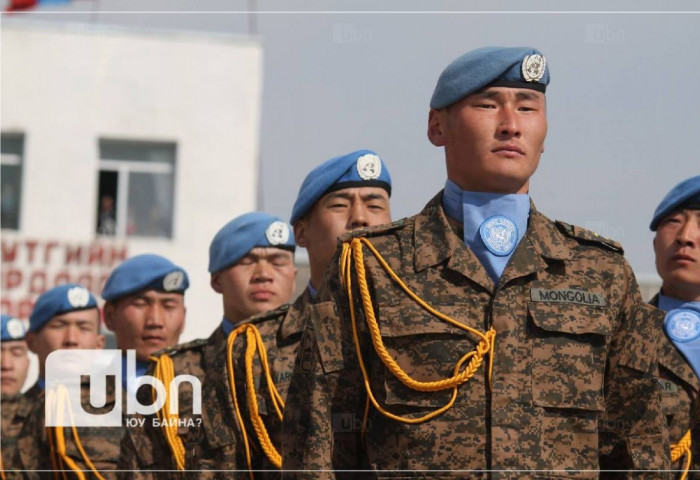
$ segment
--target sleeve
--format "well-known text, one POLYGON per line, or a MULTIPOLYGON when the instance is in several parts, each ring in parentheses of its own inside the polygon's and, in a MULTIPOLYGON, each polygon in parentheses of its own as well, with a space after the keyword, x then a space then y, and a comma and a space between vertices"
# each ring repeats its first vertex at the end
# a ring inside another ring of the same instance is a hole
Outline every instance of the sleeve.
MULTIPOLYGON (((361 446, 361 430, 366 394, 354 352, 350 320, 342 307, 343 297, 340 293, 340 285, 328 282, 329 300, 324 302, 320 294, 318 302, 306 310, 305 328, 300 345, 286 401, 282 436, 283 478, 298 478, 331 479, 336 477, 335 470, 356 470, 367 469, 361 446)), ((327 275, 327 279, 338 278, 337 269, 333 269, 333 275, 327 275)), ((343 477, 354 475, 348 471, 343 477)))
POLYGON ((693 401, 691 413, 691 447, 692 457, 691 470, 700 470, 700 396, 696 396, 693 401))
POLYGON ((44 406, 43 401, 39 402, 37 401, 28 416, 22 428, 17 440, 17 445, 12 462, 12 466, 18 470, 23 470, 21 473, 17 472, 6 472, 6 479, 20 478, 32 480, 41 478, 37 470, 52 470, 50 453, 46 431, 44 427, 44 406))
POLYGON ((667 427, 661 404, 662 389, 658 376, 657 351, 656 341, 661 333, 658 326, 662 324, 660 311, 642 301, 637 284, 629 265, 624 262, 625 288, 617 322, 618 327, 614 332, 609 349, 605 380, 605 410, 599 425, 601 478, 642 478, 646 479, 671 478, 670 473, 662 471, 670 469, 670 454, 667 427))
MULTIPOLYGON (((141 465, 140 458, 144 453, 148 456, 152 456, 152 450, 150 447, 150 442, 138 441, 146 439, 145 429, 142 427, 131 426, 127 425, 124 429, 124 434, 120 443, 120 454, 117 468, 119 471, 118 478, 123 479, 129 479, 136 478, 140 480, 155 479, 154 474, 144 469, 153 467, 151 466, 141 465), (139 451, 136 447, 136 443, 140 444, 143 450, 139 451)), ((129 416, 129 420, 135 421, 146 420, 145 417, 139 415, 129 416)))
POLYGON ((232 478, 249 479, 248 466, 243 451, 239 425, 236 416, 229 384, 227 364, 229 354, 226 348, 222 348, 216 358, 219 359, 216 365, 211 365, 206 373, 203 385, 202 437, 200 448, 195 449, 192 458, 188 457, 187 470, 197 470, 199 475, 203 475, 206 470, 239 470, 236 474, 228 474, 232 478))

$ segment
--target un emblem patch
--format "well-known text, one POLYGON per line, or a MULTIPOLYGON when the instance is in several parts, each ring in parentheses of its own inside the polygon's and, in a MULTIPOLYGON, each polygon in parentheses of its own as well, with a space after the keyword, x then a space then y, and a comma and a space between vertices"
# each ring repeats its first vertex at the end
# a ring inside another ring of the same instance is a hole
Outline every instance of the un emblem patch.
POLYGON ((497 256, 507 256, 513 251, 517 243, 518 235, 518 231, 517 226, 513 220, 508 217, 501 215, 497 215, 488 218, 483 222, 479 228, 480 236, 486 247, 491 253, 497 256))
POLYGON ((665 319, 665 324, 666 330, 670 338, 675 342, 687 343, 694 340, 700 336, 700 313, 693 310, 680 308, 668 312, 665 319))

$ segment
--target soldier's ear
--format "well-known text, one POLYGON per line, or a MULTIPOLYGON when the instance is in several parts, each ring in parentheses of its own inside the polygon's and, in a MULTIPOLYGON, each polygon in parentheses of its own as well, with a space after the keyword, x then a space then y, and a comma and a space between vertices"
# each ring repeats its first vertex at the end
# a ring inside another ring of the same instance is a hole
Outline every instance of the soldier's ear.
POLYGON ((440 147, 445 146, 446 141, 443 129, 443 123, 446 110, 439 110, 431 109, 429 113, 427 136, 430 142, 435 146, 440 147))
POLYGON ((298 220, 293 226, 294 233, 295 239, 295 243, 299 246, 307 248, 308 244, 308 240, 305 235, 306 231, 307 221, 306 216, 303 218, 298 220))
POLYGON ((35 348, 36 342, 36 333, 34 332, 27 332, 25 338, 26 343, 28 348, 31 352, 36 354, 37 353, 35 348))
POLYGON ((105 325, 109 330, 114 331, 115 321, 115 305, 111 302, 107 302, 104 306, 103 311, 104 321, 105 325))
POLYGON ((210 285, 214 291, 220 294, 224 293, 223 292, 221 285, 220 278, 220 272, 215 272, 217 273, 212 273, 210 276, 210 285))

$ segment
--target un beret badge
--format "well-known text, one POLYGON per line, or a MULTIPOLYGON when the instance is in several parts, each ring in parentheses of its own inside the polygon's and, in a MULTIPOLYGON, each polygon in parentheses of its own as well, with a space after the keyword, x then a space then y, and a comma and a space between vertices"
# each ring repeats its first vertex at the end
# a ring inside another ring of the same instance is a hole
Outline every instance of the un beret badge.
POLYGON ((528 55, 523 59, 521 67, 522 75, 525 81, 530 82, 535 82, 541 80, 545 73, 546 61, 543 55, 535 54, 533 55, 528 55))
POLYGON ((357 163, 357 170, 360 177, 364 180, 370 180, 377 179, 381 173, 381 162, 378 156, 373 154, 366 154, 358 158, 357 163))
POLYGON ((67 298, 70 305, 75 308, 84 307, 87 305, 90 299, 90 295, 87 289, 83 287, 75 287, 69 289, 67 293, 67 298))
POLYGON ((180 271, 173 271, 164 276, 163 281, 163 289, 166 291, 174 291, 180 289, 182 284, 184 280, 184 273, 180 271))
POLYGON ((12 318, 7 322, 6 327, 7 332, 10 338, 15 339, 22 338, 24 335, 24 329, 20 320, 15 318, 12 318))
POLYGON ((290 233, 288 225, 286 223, 279 221, 275 221, 269 225, 265 233, 266 238, 271 245, 277 245, 284 244, 288 241, 290 233))

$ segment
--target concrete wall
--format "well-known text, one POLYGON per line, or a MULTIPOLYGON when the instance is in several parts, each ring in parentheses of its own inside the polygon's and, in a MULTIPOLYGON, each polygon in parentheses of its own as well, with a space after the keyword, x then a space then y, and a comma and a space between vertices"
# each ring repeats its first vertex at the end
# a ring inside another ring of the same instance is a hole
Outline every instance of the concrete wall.
POLYGON ((256 208, 258 176, 262 72, 262 49, 257 41, 237 36, 141 31, 103 27, 2 22, 2 132, 24 134, 24 149, 20 230, 3 230, 2 296, 4 312, 24 315, 36 296, 59 281, 80 280, 99 294, 101 280, 122 257, 151 252, 166 256, 189 271, 191 287, 186 296, 188 318, 182 341, 209 335, 221 319, 221 298, 210 289, 207 268, 209 243, 215 232, 233 217, 256 208), (176 145, 172 238, 98 237, 95 232, 98 190, 99 139, 168 142, 176 145))

